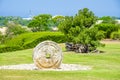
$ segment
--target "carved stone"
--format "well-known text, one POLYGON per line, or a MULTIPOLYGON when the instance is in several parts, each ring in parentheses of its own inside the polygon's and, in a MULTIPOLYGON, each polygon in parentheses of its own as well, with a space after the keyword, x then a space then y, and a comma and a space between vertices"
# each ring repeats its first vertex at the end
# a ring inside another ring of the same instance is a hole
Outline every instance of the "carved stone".
POLYGON ((62 61, 62 51, 60 47, 59 48, 58 44, 52 41, 45 41, 40 43, 34 48, 33 59, 35 64, 39 69, 54 68, 59 68, 62 61))

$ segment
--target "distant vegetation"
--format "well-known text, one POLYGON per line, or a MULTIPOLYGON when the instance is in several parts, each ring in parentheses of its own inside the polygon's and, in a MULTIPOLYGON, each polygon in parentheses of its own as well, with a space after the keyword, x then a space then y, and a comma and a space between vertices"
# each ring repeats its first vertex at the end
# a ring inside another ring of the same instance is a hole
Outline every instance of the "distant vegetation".
POLYGON ((0 53, 13 51, 25 49, 32 48, 34 47, 39 43, 45 40, 50 40, 54 41, 58 43, 64 43, 66 41, 65 38, 64 34, 63 34, 60 32, 36 32, 32 33, 33 32, 29 33, 25 33, 15 37, 9 40, 6 40, 6 41, 3 46, 0 46, 0 53))
POLYGON ((11 46, 15 48, 13 49, 15 50, 29 48, 31 48, 38 44, 40 41, 47 40, 52 40, 58 42, 64 42, 72 43, 74 47, 75 46, 77 45, 81 46, 81 50, 78 46, 77 50, 78 49, 81 51, 77 51, 80 52, 85 53, 90 52, 97 49, 97 47, 103 45, 99 42, 103 39, 109 38, 113 39, 120 40, 120 25, 116 20, 117 18, 115 17, 105 16, 98 18, 100 17, 95 16, 95 14, 87 8, 83 8, 85 9, 78 10, 78 12, 73 16, 63 16, 59 15, 57 16, 53 16, 50 14, 40 14, 36 16, 33 17, 32 20, 26 20, 20 17, 11 16, 3 17, 5 16, 0 16, 0 26, 6 28, 6 30, 4 33, 0 32, 0 44, 3 46, 0 46, 0 50, 3 50, 0 52, 12 51, 11 46), (98 24, 95 23, 98 21, 100 20, 102 21, 98 24), (60 31, 63 33, 59 33, 58 31, 60 31), (52 32, 54 31, 57 31, 57 32, 52 32), (37 38, 35 37, 38 36, 37 38), (4 50, 3 48, 4 46, 4 50), (46 31, 48 32, 45 32, 46 31), (44 33, 41 33, 42 32, 44 33), (29 41, 26 41, 27 40, 29 41), (14 43, 14 46, 13 45, 14 43))
POLYGON ((19 24, 23 26, 27 26, 31 20, 26 20, 18 16, 0 16, 0 26, 6 26, 7 24, 8 23, 13 22, 17 24, 19 24))
POLYGON ((64 16, 58 16, 52 17, 52 15, 48 14, 40 14, 40 15, 33 17, 32 21, 28 24, 28 27, 32 29, 31 30, 34 32, 43 31, 51 31, 52 29, 53 28, 58 26, 60 22, 62 22, 64 20, 64 16))
POLYGON ((117 39, 120 40, 120 31, 119 33, 120 29, 120 24, 118 24, 117 19, 116 17, 104 16, 98 19, 103 21, 99 24, 95 25, 95 27, 98 27, 99 31, 104 31, 105 38, 117 39))

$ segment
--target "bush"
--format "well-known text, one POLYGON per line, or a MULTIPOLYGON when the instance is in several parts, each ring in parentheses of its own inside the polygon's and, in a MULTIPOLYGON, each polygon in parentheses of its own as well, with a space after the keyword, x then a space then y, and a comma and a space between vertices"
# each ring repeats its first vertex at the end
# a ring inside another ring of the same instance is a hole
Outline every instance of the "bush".
POLYGON ((18 46, 0 46, 0 53, 7 52, 9 52, 18 50, 22 50, 22 48, 18 46))
POLYGON ((66 37, 62 34, 60 33, 52 34, 54 33, 50 34, 45 35, 47 34, 45 34, 39 37, 32 41, 24 42, 26 43, 22 46, 26 49, 27 48, 33 48, 34 47, 39 43, 43 41, 48 40, 54 41, 58 43, 62 43, 66 41, 65 38, 66 37))
POLYGON ((7 29, 5 34, 7 38, 11 39, 13 37, 17 35, 18 35, 29 32, 27 29, 22 27, 21 25, 13 23, 8 23, 7 25, 7 29))
POLYGON ((34 47, 39 43, 45 40, 50 40, 54 41, 58 43, 62 43, 66 41, 65 38, 64 34, 63 34, 59 32, 35 32, 33 33, 28 33, 22 34, 18 36, 13 38, 10 40, 6 41, 5 46, 1 46, 0 49, 1 51, 0 52, 5 52, 18 50, 32 48, 34 47))
POLYGON ((111 35, 111 39, 118 40, 120 40, 120 31, 118 32, 112 32, 111 35))
POLYGON ((119 27, 119 25, 112 24, 102 23, 103 24, 98 24, 94 26, 99 28, 97 29, 100 30, 101 30, 105 32, 105 38, 110 38, 110 34, 115 31, 118 31, 119 27))

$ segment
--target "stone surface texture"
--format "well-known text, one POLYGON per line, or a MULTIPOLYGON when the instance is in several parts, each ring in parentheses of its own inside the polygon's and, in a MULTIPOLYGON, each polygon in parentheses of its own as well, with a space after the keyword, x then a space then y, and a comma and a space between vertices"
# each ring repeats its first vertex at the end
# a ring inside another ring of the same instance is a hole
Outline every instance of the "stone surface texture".
POLYGON ((33 60, 36 66, 40 69, 49 69, 47 68, 55 69, 60 67, 62 60, 62 51, 60 47, 59 48, 58 44, 52 41, 44 41, 40 43, 34 48, 33 59, 33 60))

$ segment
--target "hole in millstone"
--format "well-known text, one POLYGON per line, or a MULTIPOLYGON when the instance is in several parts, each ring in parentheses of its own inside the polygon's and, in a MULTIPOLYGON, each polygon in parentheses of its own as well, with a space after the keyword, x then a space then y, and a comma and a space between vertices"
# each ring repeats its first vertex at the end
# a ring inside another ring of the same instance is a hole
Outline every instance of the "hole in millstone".
POLYGON ((47 53, 46 56, 47 59, 51 58, 51 54, 49 53, 47 53))

